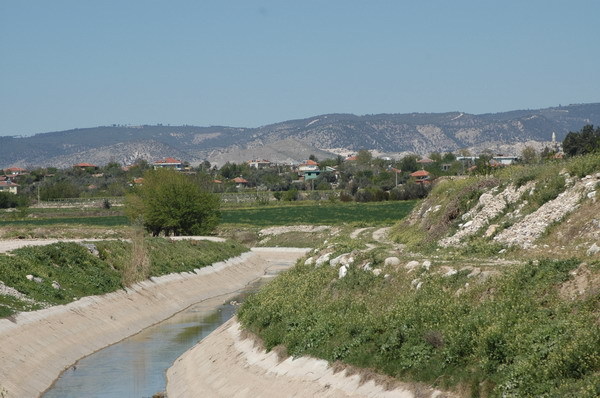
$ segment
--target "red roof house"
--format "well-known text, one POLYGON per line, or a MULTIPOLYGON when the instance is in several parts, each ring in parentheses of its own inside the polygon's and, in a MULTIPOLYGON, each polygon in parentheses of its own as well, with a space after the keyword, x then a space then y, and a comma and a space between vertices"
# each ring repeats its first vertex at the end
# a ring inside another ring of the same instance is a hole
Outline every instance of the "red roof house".
POLYGON ((429 182, 430 177, 430 173, 424 170, 420 170, 410 174, 410 176, 414 178, 416 183, 424 183, 429 182))
POLYGON ((22 168, 16 167, 11 167, 4 170, 6 174, 10 174, 15 175, 21 174, 27 171, 27 170, 22 168))
POLYGON ((180 160, 176 159, 172 157, 167 157, 167 158, 160 160, 156 161, 152 164, 155 169, 162 168, 169 168, 177 170, 183 170, 183 162, 180 160))

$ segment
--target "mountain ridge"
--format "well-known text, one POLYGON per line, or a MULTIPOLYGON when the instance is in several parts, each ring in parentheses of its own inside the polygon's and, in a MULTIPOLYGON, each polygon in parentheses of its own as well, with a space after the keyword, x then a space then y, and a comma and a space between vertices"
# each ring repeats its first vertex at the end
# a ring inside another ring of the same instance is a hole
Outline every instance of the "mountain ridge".
POLYGON ((341 113, 325 114, 275 123, 253 128, 221 126, 199 126, 181 125, 103 126, 42 133, 26 137, 0 137, 0 169, 12 166, 29 167, 67 167, 80 161, 104 164, 113 161, 128 164, 138 158, 154 161, 167 156, 178 157, 195 165, 205 160, 221 165, 227 161, 239 162, 258 157, 277 162, 298 162, 313 154, 320 158, 356 152, 361 149, 368 149, 385 156, 398 157, 408 153, 426 154, 435 151, 441 152, 465 149, 475 152, 487 149, 518 154, 526 144, 541 148, 549 143, 553 131, 560 142, 569 131, 578 131, 586 124, 600 124, 600 103, 590 103, 529 110, 522 110, 476 115, 463 112, 383 114, 358 115, 341 113))

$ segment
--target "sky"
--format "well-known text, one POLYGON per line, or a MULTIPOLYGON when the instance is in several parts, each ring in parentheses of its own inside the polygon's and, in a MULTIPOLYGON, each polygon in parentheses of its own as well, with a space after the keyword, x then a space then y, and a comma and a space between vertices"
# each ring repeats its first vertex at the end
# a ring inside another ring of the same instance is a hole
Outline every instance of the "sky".
POLYGON ((460 111, 475 114, 539 108, 577 103, 600 102, 600 33, 597 22, 600 11, 600 1, 567 0, 377 1, 336 0, 268 1, 238 0, 101 0, 0 0, 0 135, 29 135, 43 132, 117 124, 218 125, 252 127, 329 113, 362 114, 460 111))

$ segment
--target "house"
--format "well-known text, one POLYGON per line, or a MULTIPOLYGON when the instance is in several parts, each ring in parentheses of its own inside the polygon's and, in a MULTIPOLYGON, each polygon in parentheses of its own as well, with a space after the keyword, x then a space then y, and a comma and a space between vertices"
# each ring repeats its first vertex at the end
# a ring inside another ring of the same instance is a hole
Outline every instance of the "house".
POLYGON ((248 185, 248 181, 245 179, 241 177, 237 177, 232 180, 236 185, 237 188, 243 188, 247 186, 248 185))
POLYGON ((496 161, 499 165, 505 166, 507 165, 511 165, 517 162, 520 158, 517 156, 511 156, 497 155, 492 158, 492 160, 496 161))
POLYGON ((11 167, 4 170, 5 174, 10 175, 14 175, 12 176, 23 174, 27 172, 27 170, 22 168, 16 167, 11 167))
POLYGON ((4 181, 0 181, 0 192, 6 192, 14 194, 17 194, 19 185, 15 183, 14 184, 10 179, 4 181))
POLYGON ((252 168, 260 169, 267 168, 271 166, 271 162, 267 160, 263 159, 255 159, 247 161, 248 166, 252 168))
POLYGON ((94 170, 98 168, 98 166, 88 163, 79 163, 72 166, 74 168, 84 170, 94 170))
POLYGON ((319 170, 319 164, 316 162, 312 160, 306 160, 305 162, 299 165, 298 169, 299 173, 303 173, 307 171, 315 171, 319 170))
POLYGON ((414 178, 415 182, 418 183, 424 184, 425 183, 429 183, 430 177, 430 173, 424 170, 420 170, 410 174, 411 177, 414 178))
POLYGON ((299 165, 298 170, 298 174, 301 180, 305 181, 315 179, 319 176, 320 172, 319 165, 318 163, 312 160, 306 160, 305 162, 299 165))
POLYGON ((173 169, 179 171, 183 170, 184 168, 183 162, 179 160, 172 157, 167 157, 167 158, 153 162, 153 165, 154 169, 162 169, 160 168, 169 169, 173 169))

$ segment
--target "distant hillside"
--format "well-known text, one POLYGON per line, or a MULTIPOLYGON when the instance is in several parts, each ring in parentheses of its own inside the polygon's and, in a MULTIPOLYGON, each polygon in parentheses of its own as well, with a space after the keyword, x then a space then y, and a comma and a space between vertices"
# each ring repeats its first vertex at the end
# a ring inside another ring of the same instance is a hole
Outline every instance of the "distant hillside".
POLYGON ((515 154, 520 152, 525 143, 536 144, 540 147, 551 139, 552 131, 560 141, 570 131, 579 131, 584 124, 600 124, 600 103, 563 106, 536 110, 520 110, 493 114, 473 115, 460 112, 438 113, 384 114, 358 116, 350 114, 331 114, 283 122, 255 128, 176 126, 106 126, 45 133, 27 137, 0 137, 0 167, 21 166, 48 166, 65 167, 81 161, 103 164, 112 161, 129 163, 138 158, 153 161, 166 156, 174 156, 195 164, 206 159, 220 165, 229 160, 238 162, 258 157, 280 162, 300 161, 313 154, 320 158, 367 149, 394 157, 408 152, 425 154, 435 151, 452 151, 463 148, 478 151, 485 149, 515 154))

